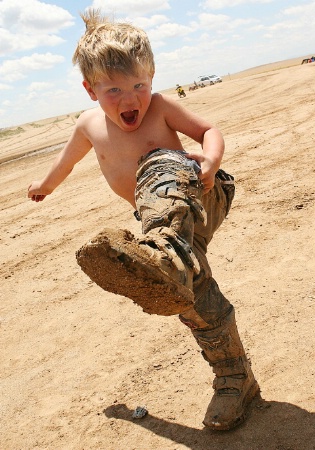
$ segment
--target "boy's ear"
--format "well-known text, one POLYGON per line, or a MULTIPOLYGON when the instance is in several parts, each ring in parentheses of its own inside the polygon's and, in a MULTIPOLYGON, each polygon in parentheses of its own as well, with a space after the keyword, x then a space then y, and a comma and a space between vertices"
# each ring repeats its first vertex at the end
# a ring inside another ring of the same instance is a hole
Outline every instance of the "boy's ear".
POLYGON ((93 101, 97 101, 98 100, 96 95, 93 89, 90 84, 87 80, 83 80, 82 85, 83 83, 83 85, 90 97, 93 101))

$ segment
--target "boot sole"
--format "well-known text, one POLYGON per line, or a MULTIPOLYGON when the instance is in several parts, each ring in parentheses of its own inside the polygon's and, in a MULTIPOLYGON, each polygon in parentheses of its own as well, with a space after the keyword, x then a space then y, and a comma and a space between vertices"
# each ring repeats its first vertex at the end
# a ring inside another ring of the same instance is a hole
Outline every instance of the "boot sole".
POLYGON ((130 298, 147 313, 168 316, 182 313, 193 306, 194 295, 192 291, 181 284, 175 282, 153 261, 149 254, 140 247, 135 237, 128 230, 119 230, 105 229, 90 242, 82 246, 76 253, 77 261, 81 268, 90 278, 94 282, 104 290, 110 292, 130 298))
POLYGON ((212 422, 208 423, 204 419, 203 424, 208 428, 218 431, 227 431, 232 429, 242 424, 245 420, 247 418, 249 406, 256 396, 260 393, 260 389, 258 384, 256 380, 249 389, 247 393, 243 400, 243 408, 242 413, 231 422, 214 423, 212 422))

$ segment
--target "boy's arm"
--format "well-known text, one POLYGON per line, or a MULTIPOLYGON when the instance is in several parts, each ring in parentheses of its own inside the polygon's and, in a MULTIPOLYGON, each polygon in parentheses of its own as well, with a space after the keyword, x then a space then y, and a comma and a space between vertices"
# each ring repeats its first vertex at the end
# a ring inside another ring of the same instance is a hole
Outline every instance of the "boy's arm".
POLYGON ((223 137, 219 130, 212 126, 204 134, 203 140, 201 143, 203 151, 202 154, 193 152, 189 152, 187 156, 189 158, 195 159, 199 164, 201 168, 201 171, 199 175, 204 187, 204 193, 208 192, 213 188, 215 180, 215 173, 219 170, 224 151, 225 146, 223 137))
POLYGON ((169 98, 170 97, 163 96, 165 115, 166 122, 170 128, 191 138, 202 145, 202 153, 194 152, 189 152, 186 156, 197 161, 202 169, 199 176, 203 183, 205 193, 213 188, 215 180, 215 175, 219 168, 224 152, 224 140, 220 131, 209 122, 196 114, 183 107, 179 102, 169 98))
POLYGON ((92 147, 91 142, 86 137, 78 121, 78 122, 70 138, 63 149, 58 155, 49 171, 43 179, 31 183, 28 189, 28 197, 37 202, 44 200, 45 197, 53 192, 57 186, 59 186, 71 172, 75 164, 81 160, 89 151, 92 147))

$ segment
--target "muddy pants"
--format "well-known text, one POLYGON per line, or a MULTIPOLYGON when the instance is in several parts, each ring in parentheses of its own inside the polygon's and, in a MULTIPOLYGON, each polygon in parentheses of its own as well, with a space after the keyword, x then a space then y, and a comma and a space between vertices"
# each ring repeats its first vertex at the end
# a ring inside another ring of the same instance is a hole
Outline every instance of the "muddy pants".
POLYGON ((185 157, 185 152, 162 149, 155 149, 140 160, 137 175, 137 185, 135 194, 138 218, 142 221, 142 230, 144 234, 157 227, 172 227, 178 235, 178 248, 183 257, 194 271, 192 288, 194 295, 194 311, 180 314, 180 320, 192 329, 203 328, 207 325, 209 329, 219 327, 222 321, 231 311, 233 307, 220 291, 218 286, 212 276, 211 270, 206 256, 208 244, 228 213, 234 196, 234 186, 233 177, 221 170, 216 174, 214 189, 202 196, 202 185, 198 177, 200 168, 196 162, 185 157), (193 261, 194 256, 197 260, 197 271, 196 265, 193 261))

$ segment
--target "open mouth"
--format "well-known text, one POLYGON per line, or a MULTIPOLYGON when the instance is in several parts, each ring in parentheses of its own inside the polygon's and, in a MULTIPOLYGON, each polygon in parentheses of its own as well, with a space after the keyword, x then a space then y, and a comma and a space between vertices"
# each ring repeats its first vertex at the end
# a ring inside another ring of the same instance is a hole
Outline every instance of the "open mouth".
POLYGON ((132 110, 130 111, 126 111, 122 113, 121 112, 121 117, 126 124, 131 125, 132 125, 136 123, 139 112, 138 110, 132 110))

